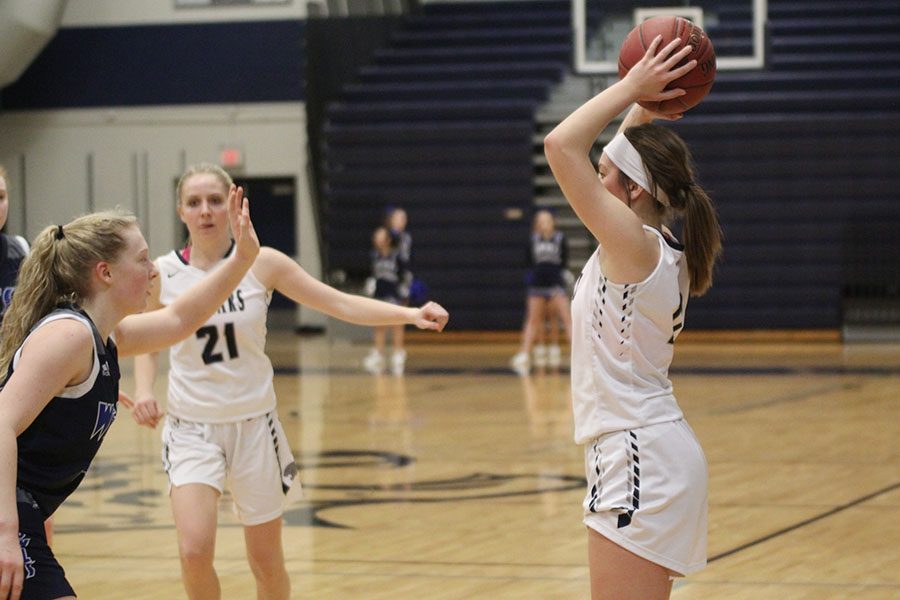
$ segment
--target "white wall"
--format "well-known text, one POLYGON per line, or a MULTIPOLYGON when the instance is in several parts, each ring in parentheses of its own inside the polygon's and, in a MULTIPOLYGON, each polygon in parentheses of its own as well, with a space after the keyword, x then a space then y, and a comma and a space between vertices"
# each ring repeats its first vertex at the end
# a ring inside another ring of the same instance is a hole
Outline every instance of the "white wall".
POLYGON ((266 5, 249 7, 231 6, 217 7, 175 8, 175 0, 69 0, 64 14, 62 26, 104 26, 212 22, 291 19, 302 19, 307 17, 306 0, 295 0, 283 5, 266 5))
MULTIPOLYGON (((120 205, 138 214, 153 254, 167 252, 178 239, 172 184, 186 165, 201 161, 217 161, 221 144, 238 145, 244 150, 245 165, 240 174, 250 177, 292 176, 296 179, 298 261, 316 278, 321 278, 321 260, 307 174, 308 161, 305 105, 301 103, 180 106, 34 111, 5 111, 0 114, 0 163, 7 167, 12 187, 8 231, 32 237, 46 224, 63 223, 84 212, 120 205), (23 210, 22 191, 27 190, 27 211, 23 210), (19 167, 24 158, 25 181, 19 167), (93 188, 93 206, 88 193, 89 186, 93 188)), ((306 0, 292 0, 285 5, 175 9, 175 0, 68 0, 62 16, 61 27, 108 26, 299 19, 307 17, 306 0)), ((298 325, 325 325, 325 318, 312 311, 298 310, 298 325)))
POLYGON ((4 86, 16 80, 54 35, 60 23, 66 0, 1 0, 0 5, 0 86, 4 86))
MULTIPOLYGON (((154 256, 170 250, 179 236, 174 208, 173 184, 187 163, 217 161, 221 144, 240 144, 245 154, 245 167, 240 173, 249 177, 292 176, 297 180, 297 221, 295 225, 299 251, 298 261, 314 276, 321 279, 318 239, 306 172, 308 160, 305 106, 301 103, 217 105, 39 111, 9 111, 0 113, 0 163, 6 166, 11 184, 9 230, 31 238, 47 224, 64 223, 80 213, 120 205, 137 213, 154 256), (93 182, 94 207, 89 206, 88 183, 93 182), (27 211, 23 210, 23 189, 27 195, 27 211), (89 155, 94 162, 89 174, 89 155), (24 158, 24 180, 20 166, 24 158)), ((305 325, 324 325, 326 319, 310 311, 302 311, 298 323, 305 325)))

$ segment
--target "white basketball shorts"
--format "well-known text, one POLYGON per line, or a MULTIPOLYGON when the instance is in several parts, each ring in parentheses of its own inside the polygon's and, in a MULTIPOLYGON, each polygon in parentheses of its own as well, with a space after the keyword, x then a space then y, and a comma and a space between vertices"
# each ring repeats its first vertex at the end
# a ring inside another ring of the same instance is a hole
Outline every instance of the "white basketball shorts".
POLYGON ((193 483, 206 484, 222 493, 227 483, 233 499, 234 510, 242 524, 247 526, 265 523, 282 515, 286 501, 291 501, 299 497, 300 487, 296 464, 277 414, 273 411, 261 416, 234 422, 213 424, 191 422, 168 416, 162 434, 162 458, 171 488, 193 483))
POLYGON ((583 504, 585 525, 622 547, 679 575, 686 575, 702 569, 706 563, 707 523, 707 463, 696 436, 684 419, 650 426, 605 434, 585 445, 585 463, 587 483, 587 493, 583 504))

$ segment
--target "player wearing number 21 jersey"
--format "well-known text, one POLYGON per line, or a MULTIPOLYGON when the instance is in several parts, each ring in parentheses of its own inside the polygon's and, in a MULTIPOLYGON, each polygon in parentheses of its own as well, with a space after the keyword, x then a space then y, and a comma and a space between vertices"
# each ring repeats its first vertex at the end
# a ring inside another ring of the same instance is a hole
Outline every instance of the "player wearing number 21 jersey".
MULTIPOLYGON (((183 420, 206 423, 223 423, 261 416, 276 408, 271 362, 264 352, 267 332, 266 320, 271 294, 250 270, 229 298, 196 334, 173 346, 170 351, 170 362, 168 396, 168 414, 183 420)), ((205 276, 207 272, 190 265, 183 251, 173 251, 157 259, 160 276, 160 303, 166 306, 205 276)))
MULTIPOLYGON (((243 526, 247 555, 259 597, 286 600, 290 597, 290 581, 284 562, 281 537, 283 506, 299 494, 298 469, 277 413, 271 362, 264 354, 267 311, 272 292, 336 318, 362 325, 410 323, 424 329, 442 329, 449 315, 438 305, 432 302, 416 310, 343 293, 311 277, 295 260, 273 248, 263 247, 252 268, 191 339, 170 349, 168 412, 164 421, 162 456, 177 533, 183 581, 188 597, 220 597, 220 585, 213 561, 220 500, 227 488, 237 517, 243 526)), ((230 176, 217 165, 203 163, 189 167, 178 182, 176 210, 190 237, 189 249, 164 255, 157 260, 159 277, 150 291, 150 309, 168 305, 193 282, 209 277, 210 270, 232 252, 224 201, 234 186, 230 176)), ((135 401, 132 416, 138 424, 154 428, 164 416, 155 397, 156 356, 138 356, 135 361, 135 401)))

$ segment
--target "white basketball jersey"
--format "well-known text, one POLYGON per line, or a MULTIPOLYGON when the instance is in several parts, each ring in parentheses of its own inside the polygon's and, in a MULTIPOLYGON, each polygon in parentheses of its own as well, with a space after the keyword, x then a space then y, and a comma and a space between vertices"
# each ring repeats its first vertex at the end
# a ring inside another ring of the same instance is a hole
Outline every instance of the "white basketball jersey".
POLYGON ((618 284, 608 281, 600 269, 605 250, 600 246, 587 262, 578 281, 572 304, 572 345, 571 374, 576 443, 585 443, 602 434, 680 419, 683 415, 675 399, 668 372, 673 357, 674 341, 682 327, 689 289, 689 277, 682 247, 674 242, 667 242, 659 231, 645 226, 659 237, 660 259, 654 271, 642 282, 631 284, 618 284))
MULTIPOLYGON (((171 347, 168 393, 168 413, 184 420, 208 423, 231 422, 264 414, 275 409, 276 399, 274 394, 272 365, 265 352, 267 310, 272 295, 249 270, 229 298, 209 320, 194 334, 171 347)), ((189 265, 176 250, 157 259, 160 281, 160 302, 166 306, 203 278, 207 272, 189 265)))

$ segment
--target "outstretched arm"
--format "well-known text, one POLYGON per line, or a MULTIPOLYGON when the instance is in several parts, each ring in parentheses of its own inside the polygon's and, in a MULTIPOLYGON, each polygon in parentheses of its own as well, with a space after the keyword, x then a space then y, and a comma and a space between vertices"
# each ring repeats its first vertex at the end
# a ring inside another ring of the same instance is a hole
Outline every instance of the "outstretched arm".
POLYGON ((169 346, 196 331, 227 299, 252 265, 259 251, 259 242, 250 220, 248 199, 242 199, 243 189, 232 187, 229 193, 229 216, 235 243, 235 252, 218 267, 171 304, 160 310, 129 316, 121 321, 116 330, 116 341, 121 356, 126 356, 156 351, 169 346))
POLYGON ((372 326, 412 324, 422 329, 442 330, 449 318, 447 313, 438 303, 430 302, 419 308, 405 307, 345 293, 328 286, 311 276, 291 258, 272 248, 263 248, 253 270, 258 279, 267 287, 278 291, 294 301, 338 319, 359 325, 372 326))

